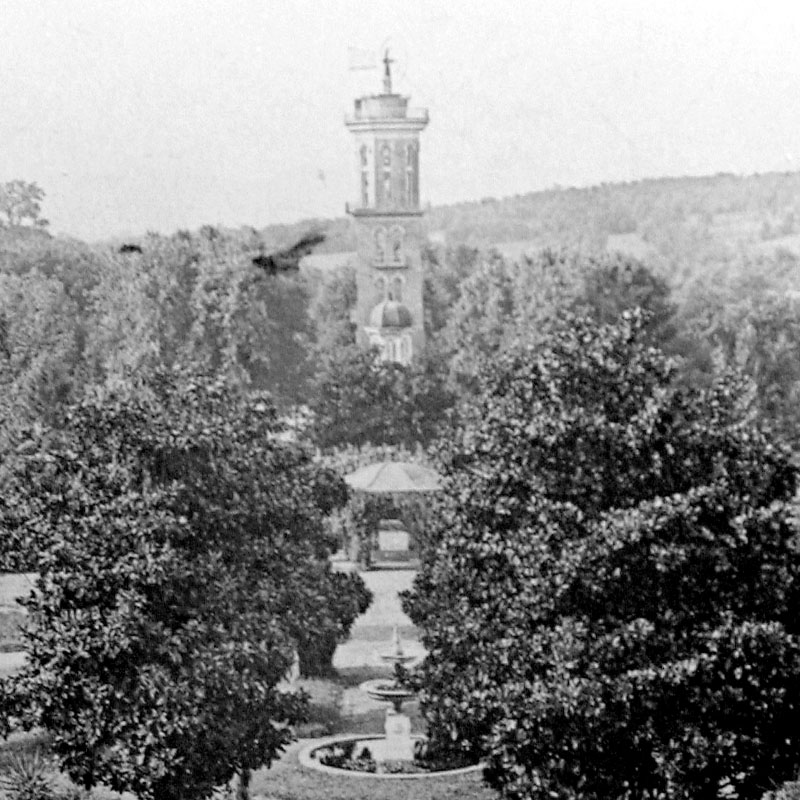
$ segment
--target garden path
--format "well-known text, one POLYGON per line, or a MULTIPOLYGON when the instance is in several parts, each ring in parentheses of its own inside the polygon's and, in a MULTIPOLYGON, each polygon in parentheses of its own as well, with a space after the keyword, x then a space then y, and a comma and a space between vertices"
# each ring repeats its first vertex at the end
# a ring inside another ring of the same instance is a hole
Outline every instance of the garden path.
POLYGON ((393 628, 397 626, 404 649, 411 655, 424 656, 424 651, 420 643, 417 630, 401 608, 399 593, 411 587, 415 572, 411 570, 374 570, 360 573, 366 584, 373 593, 373 601, 367 612, 357 619, 352 629, 350 639, 338 647, 334 656, 334 668, 343 668, 379 666, 383 663, 377 653, 387 647, 391 639, 393 628))

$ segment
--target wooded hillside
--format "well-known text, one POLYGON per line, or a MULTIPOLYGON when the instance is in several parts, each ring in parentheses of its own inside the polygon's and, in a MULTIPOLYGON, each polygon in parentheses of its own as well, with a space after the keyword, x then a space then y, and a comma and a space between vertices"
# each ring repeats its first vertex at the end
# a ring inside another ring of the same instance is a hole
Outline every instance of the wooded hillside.
MULTIPOLYGON (((662 178, 584 188, 557 188, 504 198, 484 198, 479 201, 429 208, 426 217, 432 241, 451 246, 463 244, 484 249, 507 243, 509 253, 553 247, 579 248, 590 253, 605 249, 611 237, 626 254, 641 258, 667 278, 674 289, 691 286, 696 281, 717 281, 722 277, 768 283, 778 288, 800 287, 800 173, 772 173, 745 177, 728 174, 700 177, 662 178)), ((269 226, 261 232, 266 241, 280 246, 312 227, 326 231, 327 240, 319 252, 334 252, 354 249, 347 219, 302 221, 292 226, 269 226)))

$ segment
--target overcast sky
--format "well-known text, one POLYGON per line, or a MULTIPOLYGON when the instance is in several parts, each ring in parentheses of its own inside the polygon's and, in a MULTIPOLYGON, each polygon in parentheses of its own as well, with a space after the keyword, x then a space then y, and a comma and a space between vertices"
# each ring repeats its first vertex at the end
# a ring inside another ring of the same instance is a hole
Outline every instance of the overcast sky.
POLYGON ((579 186, 668 175, 780 171, 800 169, 800 2, 564 0, 369 0, 2 0, 0 31, 0 182, 17 177, 38 182, 47 193, 45 211, 53 230, 90 239, 215 224, 257 226, 318 216, 341 216, 353 182, 350 140, 342 121, 356 95, 380 90, 380 71, 348 71, 348 47, 377 51, 388 42, 396 59, 395 88, 429 110, 431 121, 422 144, 422 196, 433 204, 515 194, 554 186, 579 186))

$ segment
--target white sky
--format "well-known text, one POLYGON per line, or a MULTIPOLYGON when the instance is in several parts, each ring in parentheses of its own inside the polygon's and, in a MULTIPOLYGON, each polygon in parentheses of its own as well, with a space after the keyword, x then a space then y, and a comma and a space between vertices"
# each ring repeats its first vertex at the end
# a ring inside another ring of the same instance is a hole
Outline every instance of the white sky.
POLYGON ((45 212, 53 230, 91 239, 212 224, 257 226, 315 216, 341 216, 353 182, 349 135, 342 122, 356 95, 380 90, 380 72, 348 72, 348 47, 378 49, 388 39, 397 58, 395 88, 430 110, 431 123, 422 138, 422 195, 433 204, 515 194, 557 185, 577 186, 655 176, 800 169, 800 2, 615 0, 136 0, 0 0, 0 182, 19 177, 39 183, 46 192, 45 212))

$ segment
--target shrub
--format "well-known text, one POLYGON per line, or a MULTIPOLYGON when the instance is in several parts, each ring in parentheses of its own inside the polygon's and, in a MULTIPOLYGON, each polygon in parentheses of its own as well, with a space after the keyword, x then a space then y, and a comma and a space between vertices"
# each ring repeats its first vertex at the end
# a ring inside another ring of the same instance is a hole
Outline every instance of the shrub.
POLYGON ((333 656, 338 643, 346 640, 357 616, 365 612, 371 603, 372 595, 358 575, 333 572, 329 572, 320 577, 325 581, 316 589, 329 600, 325 605, 323 624, 316 628, 298 632, 298 653, 300 665, 300 673, 305 677, 326 677, 333 673, 333 656))
POLYGON ((0 786, 10 800, 52 800, 55 794, 53 786, 48 773, 48 764, 39 751, 30 752, 19 752, 12 755, 8 762, 4 766, 3 772, 0 776, 0 786))

